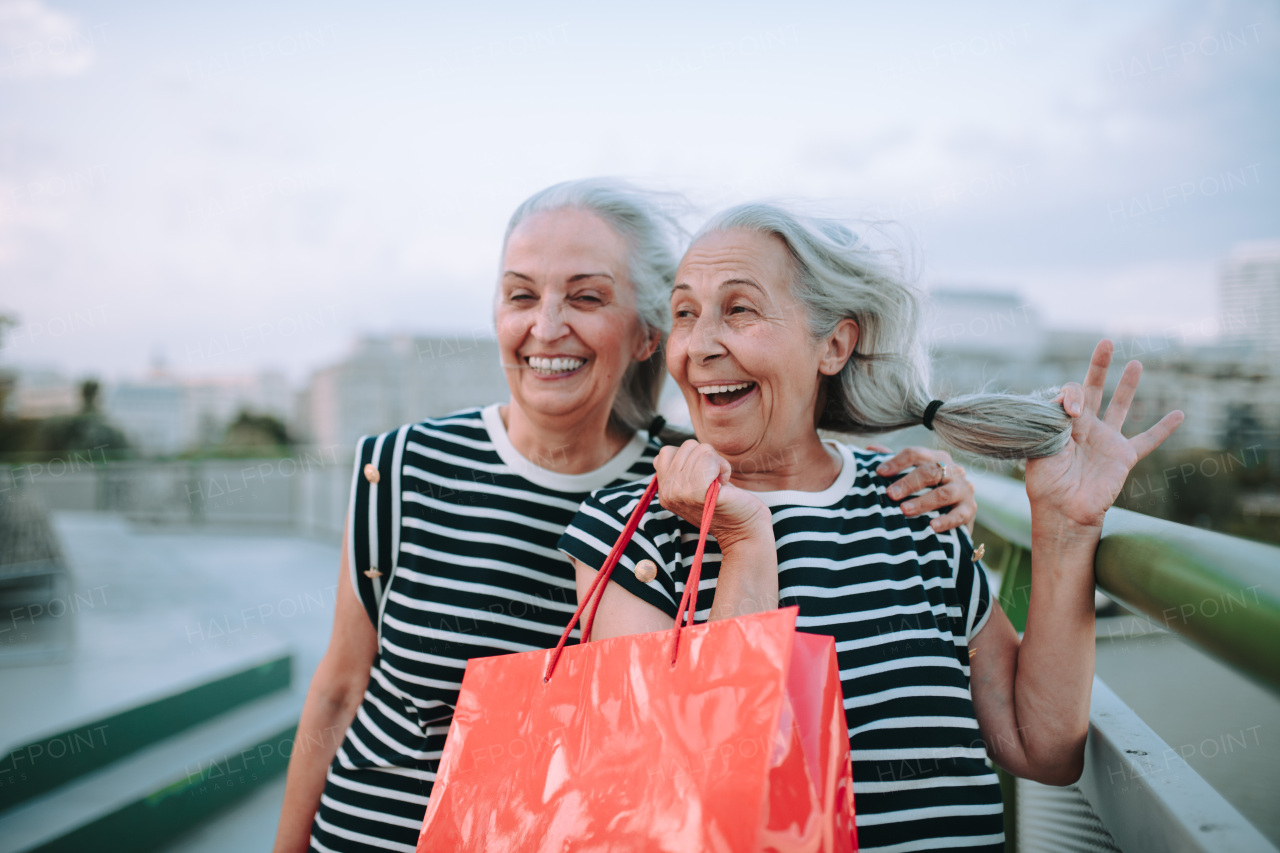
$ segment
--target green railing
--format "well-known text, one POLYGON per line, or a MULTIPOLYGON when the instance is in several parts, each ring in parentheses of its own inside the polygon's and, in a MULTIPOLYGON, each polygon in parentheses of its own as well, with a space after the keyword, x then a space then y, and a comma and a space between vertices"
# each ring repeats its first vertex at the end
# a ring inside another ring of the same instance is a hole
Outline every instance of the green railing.
MULTIPOLYGON (((1115 508, 1108 512, 1095 563, 1097 586, 1122 605, 1187 638, 1190 642, 1275 691, 1280 693, 1280 548, 1207 531, 1115 508)), ((1031 580, 1031 528, 1029 504, 1022 483, 1007 478, 970 473, 978 489, 980 510, 975 541, 988 544, 987 564, 1002 575, 1000 602, 1019 631, 1024 628, 1031 580)))
MULTIPOLYGON (((1042 849, 1048 837, 1051 849, 1122 850, 1128 853, 1191 851, 1198 853, 1273 851, 1277 850, 1101 681, 1095 678, 1092 691, 1089 738, 1082 778, 1068 789, 1053 789, 1019 780, 998 769, 1005 800, 1006 850, 1042 849)), ((1098 587, 1123 605, 1165 627, 1274 692, 1280 693, 1280 549, 1117 509, 1108 511, 1094 567, 1098 587)), ((1025 629, 1031 581, 1031 518, 1023 483, 1008 478, 969 473, 978 490, 979 512, 975 541, 986 545, 986 565, 1001 575, 999 602, 1019 632, 1025 629)))

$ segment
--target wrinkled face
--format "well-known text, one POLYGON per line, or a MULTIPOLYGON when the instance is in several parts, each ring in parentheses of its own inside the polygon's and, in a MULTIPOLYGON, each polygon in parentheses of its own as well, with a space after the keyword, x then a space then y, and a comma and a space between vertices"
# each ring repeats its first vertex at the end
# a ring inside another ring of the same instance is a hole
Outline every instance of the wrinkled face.
POLYGON ((495 314, 498 342, 513 402, 529 413, 553 416, 609 412, 631 361, 649 358, 658 341, 646 332, 636 312, 635 294, 627 274, 627 245, 599 216, 576 209, 564 209, 531 215, 512 232, 507 244, 497 295, 495 314))
POLYGON ((690 248, 680 264, 672 297, 673 326, 667 344, 667 368, 684 393, 699 440, 711 443, 731 463, 746 462, 763 454, 783 454, 795 442, 815 435, 815 412, 821 372, 827 372, 824 342, 815 341, 808 329, 806 313, 791 288, 793 271, 786 245, 779 238, 744 229, 710 233, 690 248))

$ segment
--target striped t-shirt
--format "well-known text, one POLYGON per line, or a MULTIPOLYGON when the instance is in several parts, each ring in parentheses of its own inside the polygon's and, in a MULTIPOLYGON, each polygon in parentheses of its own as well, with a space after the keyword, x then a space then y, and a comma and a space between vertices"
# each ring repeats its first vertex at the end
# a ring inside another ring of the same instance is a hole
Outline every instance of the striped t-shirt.
POLYGON ((576 607, 575 573, 556 544, 582 502, 594 489, 651 477, 658 447, 642 431, 603 467, 582 475, 559 474, 523 457, 511 446, 496 405, 433 419, 360 441, 354 490, 369 488, 361 472, 363 460, 393 460, 395 477, 380 479, 390 506, 369 531, 369 513, 351 513, 352 583, 378 628, 378 646, 363 701, 331 765, 312 830, 312 851, 414 851, 467 659, 554 647, 576 607), (393 566, 371 566, 373 542, 396 543, 393 566), (373 585, 363 573, 382 572, 373 585))
MULTIPOLYGON (((834 636, 851 747, 860 850, 876 851, 971 850, 1003 851, 1002 791, 986 757, 970 695, 968 643, 983 627, 991 611, 990 592, 983 570, 973 561, 971 541, 961 529, 938 534, 928 526, 935 513, 908 519, 885 493, 891 480, 873 472, 885 456, 835 444, 844 464, 833 485, 820 492, 783 491, 755 493, 770 507, 778 553, 780 605, 799 605, 797 625, 803 631, 834 636)), ((698 528, 665 510, 654 499, 612 577, 626 589, 674 618, 696 547, 698 528), (634 578, 634 564, 647 557, 660 566, 656 579, 646 584, 634 578)), ((586 564, 599 569, 645 488, 644 482, 603 489, 588 500, 559 543, 562 550, 586 564)), ((707 619, 715 592, 721 554, 709 536, 697 599, 697 620, 707 619)))

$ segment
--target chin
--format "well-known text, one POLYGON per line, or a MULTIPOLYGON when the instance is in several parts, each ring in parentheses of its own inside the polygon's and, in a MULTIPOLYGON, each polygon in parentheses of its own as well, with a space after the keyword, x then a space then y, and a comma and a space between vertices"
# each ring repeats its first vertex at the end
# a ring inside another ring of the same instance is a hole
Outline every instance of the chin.
POLYGON ((757 442, 742 435, 740 431, 732 429, 712 429, 703 424, 695 426, 695 434, 698 441, 711 445, 721 456, 728 457, 736 456, 749 451, 757 442))
POLYGON ((562 416, 590 408, 594 402, 589 396, 581 393, 562 392, 544 388, 525 389, 526 393, 521 395, 521 404, 531 411, 550 416, 562 416))

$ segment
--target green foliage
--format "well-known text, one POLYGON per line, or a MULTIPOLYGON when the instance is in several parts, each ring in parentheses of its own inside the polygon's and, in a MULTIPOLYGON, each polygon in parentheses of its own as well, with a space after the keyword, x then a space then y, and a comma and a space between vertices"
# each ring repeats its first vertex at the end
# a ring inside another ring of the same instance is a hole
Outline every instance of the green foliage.
POLYGON ((254 413, 243 409, 228 427, 221 442, 216 446, 186 455, 204 458, 260 458, 266 456, 290 456, 295 442, 285 425, 277 418, 271 415, 254 413))
POLYGON ((127 455, 130 449, 126 437, 97 410, 97 400, 100 386, 96 380, 90 379, 81 384, 81 411, 75 415, 64 415, 45 418, 22 418, 12 419, 0 416, 0 452, 16 460, 39 461, 62 457, 70 453, 92 451, 101 459, 127 455))

